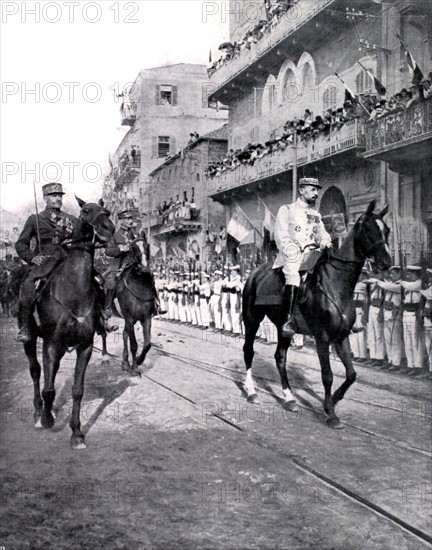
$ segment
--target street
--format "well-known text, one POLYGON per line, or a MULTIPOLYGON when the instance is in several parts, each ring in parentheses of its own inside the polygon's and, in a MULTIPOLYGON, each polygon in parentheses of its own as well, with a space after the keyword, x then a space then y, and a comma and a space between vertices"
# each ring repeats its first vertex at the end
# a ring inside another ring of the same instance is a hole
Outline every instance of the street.
MULTIPOLYGON (((275 345, 255 344, 254 374, 260 404, 248 404, 242 386, 243 377, 242 340, 159 319, 153 320, 153 346, 138 378, 121 371, 122 334, 114 333, 108 337, 109 365, 102 362, 100 338, 95 338, 95 349, 87 371, 81 419, 88 449, 74 452, 69 445, 74 352, 66 354, 56 380, 56 424, 50 431, 33 428, 32 384, 22 346, 14 341, 15 321, 3 316, 1 345, 2 453, 2 512, 0 546, 8 550, 35 549, 237 549, 420 549, 432 547, 431 512, 431 380, 414 379, 358 365, 358 378, 337 410, 345 429, 333 430, 326 426, 322 403, 323 390, 317 356, 311 349, 289 350, 288 374, 300 410, 296 413, 284 411, 278 373, 273 360, 275 345)), ((344 368, 333 355, 334 388, 343 381, 344 368)))

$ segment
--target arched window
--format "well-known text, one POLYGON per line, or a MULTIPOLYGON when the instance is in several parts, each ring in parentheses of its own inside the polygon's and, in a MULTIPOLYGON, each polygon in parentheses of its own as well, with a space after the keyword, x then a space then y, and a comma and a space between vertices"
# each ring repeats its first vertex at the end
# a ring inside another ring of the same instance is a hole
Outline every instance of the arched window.
POLYGON ((323 95, 323 109, 324 111, 337 105, 338 99, 338 90, 337 86, 333 85, 330 85, 326 87, 326 88, 323 95))
POLYGON ((363 93, 372 93, 374 84, 373 80, 363 68, 358 74, 356 78, 356 94, 363 93))
POLYGON ((282 100, 284 103, 290 101, 294 101, 298 98, 300 90, 299 90, 296 78, 294 73, 292 69, 288 69, 284 75, 282 91, 282 100))
POLYGON ((302 91, 303 95, 308 93, 312 88, 313 90, 314 82, 314 77, 312 68, 310 64, 309 63, 305 63, 303 70, 302 91))

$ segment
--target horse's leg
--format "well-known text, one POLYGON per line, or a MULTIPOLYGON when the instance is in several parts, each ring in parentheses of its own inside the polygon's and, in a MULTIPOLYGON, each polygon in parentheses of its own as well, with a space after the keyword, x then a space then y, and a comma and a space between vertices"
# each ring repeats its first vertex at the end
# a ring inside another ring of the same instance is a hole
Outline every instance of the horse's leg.
POLYGON ((70 442, 73 449, 82 449, 86 448, 84 440, 84 436, 80 429, 81 425, 80 418, 80 411, 81 403, 84 391, 84 380, 86 369, 92 353, 93 347, 93 340, 89 344, 80 345, 77 349, 77 357, 74 376, 74 383, 72 387, 72 396, 73 402, 70 426, 72 430, 72 434, 70 442))
POLYGON ((317 350, 320 362, 321 368, 322 380, 325 392, 324 403, 324 409, 328 416, 327 422, 331 428, 341 428, 342 426, 335 412, 331 394, 331 390, 333 381, 333 374, 331 368, 329 349, 329 343, 316 338, 317 350))
POLYGON ((130 367, 129 362, 128 344, 129 342, 129 335, 128 330, 129 322, 130 321, 125 318, 125 322, 122 337, 123 335, 123 345, 122 364, 121 368, 126 371, 128 371, 130 367))
POLYGON ((102 346, 102 365, 105 366, 109 366, 109 358, 107 350, 107 334, 105 330, 101 330, 102 346))
POLYGON ((141 322, 143 333, 143 347, 142 351, 137 359, 137 364, 140 365, 144 362, 147 354, 151 347, 151 323, 152 319, 150 314, 145 320, 141 322))
POLYGON ((255 389, 252 373, 252 365, 254 354, 254 342, 256 334, 263 317, 261 318, 257 315, 253 315, 252 311, 247 315, 243 311, 243 319, 245 330, 245 340, 243 348, 243 352, 246 369, 246 374, 244 382, 244 387, 246 391, 248 402, 255 403, 259 402, 255 389))
POLYGON ((292 412, 298 412, 298 406, 292 393, 288 378, 286 366, 287 354, 292 338, 291 336, 285 336, 282 331, 280 326, 278 326, 278 343, 274 357, 275 357, 276 364, 279 372, 282 386, 282 390, 284 397, 284 401, 283 408, 292 412))
POLYGON ((333 405, 335 405, 338 401, 342 400, 346 392, 349 388, 356 380, 356 373, 353 367, 350 351, 351 352, 348 337, 341 342, 335 343, 335 347, 336 351, 344 365, 346 372, 346 376, 345 380, 342 384, 334 393, 332 397, 333 405))
POLYGON ((44 341, 43 348, 44 387, 42 391, 43 403, 43 408, 41 421, 44 428, 51 428, 54 424, 54 417, 52 413, 52 407, 55 397, 55 378, 59 368, 61 359, 65 353, 66 349, 58 343, 48 341, 44 341))
POLYGON ((34 414, 35 428, 42 428, 41 417, 42 415, 43 403, 40 391, 40 386, 41 366, 37 358, 37 351, 36 347, 37 341, 37 337, 33 331, 32 333, 32 340, 29 342, 24 344, 24 350, 29 363, 30 374, 33 382, 34 394, 33 404, 34 406, 34 414))
POLYGON ((138 348, 138 345, 135 334, 135 329, 134 324, 132 321, 128 326, 128 332, 130 344, 130 348, 132 357, 132 361, 131 370, 133 371, 137 371, 138 369, 137 361, 136 356, 138 348))

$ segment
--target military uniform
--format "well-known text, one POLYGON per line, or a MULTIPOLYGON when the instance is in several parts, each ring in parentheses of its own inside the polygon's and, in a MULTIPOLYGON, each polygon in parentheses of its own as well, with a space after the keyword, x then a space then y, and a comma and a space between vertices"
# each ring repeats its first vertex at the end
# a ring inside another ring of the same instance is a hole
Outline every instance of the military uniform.
MULTIPOLYGON (((411 281, 402 280, 401 284, 403 291, 402 295, 403 321, 403 334, 408 369, 421 369, 423 359, 422 355, 421 334, 419 323, 420 318, 421 286, 421 279, 411 281)), ((416 273, 420 273, 420 267, 416 266, 407 266, 407 270, 416 273)))
POLYGON ((379 285, 385 291, 383 307, 383 332, 385 348, 388 361, 393 367, 400 367, 402 358, 403 331, 402 320, 401 291, 401 280, 393 282, 380 282, 379 285))
MULTIPOLYGON (((432 284, 425 290, 421 291, 421 295, 423 296, 423 302, 422 315, 424 330, 424 340, 427 357, 429 371, 432 372, 432 284)), ((432 270, 427 270, 430 271, 432 275, 432 270)))
POLYGON ((358 330, 350 334, 349 338, 352 352, 355 359, 364 362, 367 357, 366 328, 364 323, 367 304, 367 288, 364 281, 359 281, 355 286, 353 299, 356 315, 355 322, 353 328, 358 330), (363 326, 364 330, 360 330, 363 326))
MULTIPOLYGON (((222 319, 221 321, 223 330, 227 332, 232 332, 232 325, 230 309, 230 291, 229 284, 230 280, 228 276, 222 280, 221 293, 221 313, 222 319)), ((224 269, 229 269, 226 265, 224 269)))
POLYGON ((383 327, 382 308, 384 300, 384 294, 382 289, 379 285, 380 281, 374 277, 365 281, 369 289, 369 297, 370 303, 368 316, 367 337, 370 359, 373 365, 377 366, 382 364, 384 359, 384 348, 383 327))
POLYGON ((235 334, 241 334, 242 330, 241 329, 240 315, 241 307, 241 294, 243 289, 243 285, 239 271, 239 266, 232 266, 231 269, 231 280, 225 285, 229 289, 230 295, 230 315, 232 330, 235 334))
POLYGON ((202 326, 205 328, 208 328, 210 324, 210 315, 209 306, 211 291, 211 286, 209 280, 210 276, 203 271, 201 275, 204 280, 199 287, 200 299, 200 309, 202 326))
MULTIPOLYGON (((219 330, 222 329, 222 321, 221 300, 222 284, 222 280, 220 279, 218 280, 214 280, 211 284, 211 289, 210 306, 215 326, 215 330, 219 330)), ((218 275, 222 276, 222 272, 218 270, 214 271, 214 275, 218 275)))

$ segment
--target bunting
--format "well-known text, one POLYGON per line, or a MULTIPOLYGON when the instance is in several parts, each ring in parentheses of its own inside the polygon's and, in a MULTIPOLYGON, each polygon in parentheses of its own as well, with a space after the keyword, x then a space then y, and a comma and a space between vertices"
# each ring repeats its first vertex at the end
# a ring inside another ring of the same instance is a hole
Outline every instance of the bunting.
POLYGON ((399 34, 396 34, 397 37, 400 43, 400 44, 404 51, 408 65, 413 74, 412 84, 418 86, 424 78, 424 76, 420 68, 410 52, 402 41, 399 34))
POLYGON ((238 241, 241 242, 255 227, 241 208, 236 202, 235 206, 234 211, 228 224, 227 229, 228 234, 229 234, 238 241))
POLYGON ((381 82, 370 70, 363 66, 361 62, 359 60, 358 62, 359 64, 366 72, 373 81, 376 90, 379 95, 385 95, 387 90, 386 89, 386 88, 381 82))

